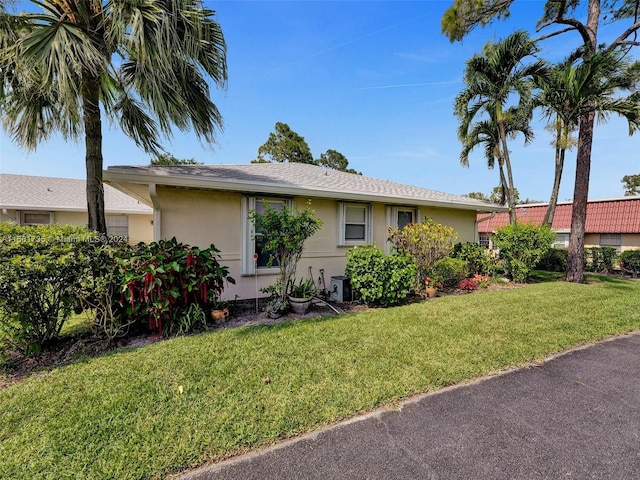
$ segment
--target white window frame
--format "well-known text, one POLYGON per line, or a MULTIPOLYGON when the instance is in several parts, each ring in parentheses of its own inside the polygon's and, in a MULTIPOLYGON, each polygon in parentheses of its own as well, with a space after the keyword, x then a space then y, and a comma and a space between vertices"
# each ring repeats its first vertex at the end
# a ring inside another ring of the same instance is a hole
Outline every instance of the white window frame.
POLYGON ((108 236, 109 235, 123 236, 128 238, 129 234, 129 217, 126 215, 106 215, 105 217, 107 232, 108 236), (120 221, 124 218, 124 222, 120 221))
POLYGON ((490 248, 491 248, 491 237, 489 233, 483 232, 479 232, 478 235, 478 244, 483 247, 490 248), (486 242, 482 242, 484 238, 486 238, 486 242))
POLYGON ((398 228, 399 224, 398 219, 400 212, 410 212, 413 217, 412 223, 420 223, 420 213, 419 209, 414 207, 396 206, 387 206, 387 226, 394 228, 398 228))
POLYGON ((568 248, 569 244, 569 239, 570 233, 568 232, 557 232, 556 235, 553 245, 554 248, 568 248), (562 235, 562 239, 558 238, 562 235))
MULTIPOLYGON (((420 211, 418 208, 401 206, 397 206, 389 205, 386 209, 387 220, 386 223, 388 227, 395 228, 399 227, 398 217, 401 212, 411 212, 413 217, 413 223, 418 223, 421 221, 420 216, 420 211)), ((385 253, 390 254, 393 250, 391 242, 387 241, 385 245, 385 253)))
POLYGON ((54 222, 54 213, 45 211, 20 211, 19 214, 19 221, 20 225, 27 226, 48 225, 52 225, 54 222), (28 223, 24 220, 26 215, 49 215, 49 223, 28 223))
POLYGON ((351 246, 364 245, 372 243, 373 234, 372 233, 372 208, 371 204, 361 203, 356 203, 338 202, 338 231, 337 246, 351 246), (364 233, 364 239, 360 240, 346 240, 346 216, 347 208, 362 208, 365 210, 364 233))
POLYGON ((242 275, 254 275, 277 274, 279 271, 278 267, 257 267, 257 263, 254 257, 255 252, 255 227, 254 222, 250 219, 249 212, 255 209, 257 204, 262 201, 282 203, 286 208, 293 208, 293 200, 280 197, 272 197, 253 196, 249 197, 243 197, 242 204, 242 216, 243 220, 242 225, 242 275))

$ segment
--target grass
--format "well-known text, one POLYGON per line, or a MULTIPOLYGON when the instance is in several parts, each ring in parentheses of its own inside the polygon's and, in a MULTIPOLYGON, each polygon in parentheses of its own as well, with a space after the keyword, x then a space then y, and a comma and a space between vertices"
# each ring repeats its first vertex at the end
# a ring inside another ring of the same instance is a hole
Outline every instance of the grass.
POLYGON ((0 478, 24 479, 39 478, 150 478, 159 477, 305 432, 413 395, 514 366, 520 366, 568 348, 640 328, 640 281, 610 279, 587 286, 562 282, 540 283, 510 290, 446 297, 420 304, 335 317, 219 331, 161 342, 137 349, 125 350, 35 376, 0 391, 0 478))

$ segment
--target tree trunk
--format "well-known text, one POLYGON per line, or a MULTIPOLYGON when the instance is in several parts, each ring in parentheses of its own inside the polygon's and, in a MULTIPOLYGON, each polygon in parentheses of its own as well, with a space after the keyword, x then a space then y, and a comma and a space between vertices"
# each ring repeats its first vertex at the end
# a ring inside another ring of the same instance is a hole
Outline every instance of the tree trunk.
POLYGON ((592 147, 595 112, 590 111, 581 114, 577 154, 577 160, 570 236, 568 253, 567 274, 567 281, 579 283, 583 282, 584 272, 584 240, 590 171, 591 151, 592 147))
POLYGON ((82 88, 83 108, 83 118, 85 131, 86 165, 86 187, 89 228, 103 234, 107 234, 104 206, 104 193, 102 181, 103 162, 102 149, 101 118, 99 103, 99 94, 100 90, 98 77, 85 70, 83 74, 82 88))
MULTIPOLYGON (((587 109, 580 117, 579 134, 577 154, 576 176, 573 203, 571 229, 567 265, 567 281, 581 283, 584 279, 584 241, 590 170, 591 154, 595 113, 595 105, 586 105, 587 109)), ((600 19, 600 0, 589 0, 588 7, 587 27, 582 34, 585 50, 584 59, 590 58, 596 52, 598 26, 600 19)))
MULTIPOLYGON (((503 121, 499 118, 498 123, 499 134, 502 145, 502 150, 503 158, 507 173, 507 203, 509 210, 510 224, 515 225, 516 223, 516 213, 514 197, 515 197, 514 183, 507 143, 506 134, 503 121)), ((497 116, 500 117, 502 116, 500 111, 497 116)))
POLYGON ((557 132, 555 160, 555 170, 554 183, 551 194, 548 207, 542 224, 550 226, 552 225, 555 214, 563 171, 566 150, 564 146, 562 137, 563 135, 563 129, 559 129, 557 132))

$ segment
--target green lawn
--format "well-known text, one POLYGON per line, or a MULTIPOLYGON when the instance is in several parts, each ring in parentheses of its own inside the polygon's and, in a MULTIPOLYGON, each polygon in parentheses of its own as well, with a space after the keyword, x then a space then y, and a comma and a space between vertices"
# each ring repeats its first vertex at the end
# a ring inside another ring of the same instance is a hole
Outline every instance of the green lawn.
POLYGON ((415 394, 519 365, 575 346, 640 328, 640 281, 608 279, 588 286, 561 282, 541 283, 515 289, 440 298, 420 304, 323 319, 314 319, 269 326, 238 328, 165 341, 142 348, 122 351, 34 376, 0 392, 0 478, 22 479, 43 478, 154 478, 308 431, 415 394))

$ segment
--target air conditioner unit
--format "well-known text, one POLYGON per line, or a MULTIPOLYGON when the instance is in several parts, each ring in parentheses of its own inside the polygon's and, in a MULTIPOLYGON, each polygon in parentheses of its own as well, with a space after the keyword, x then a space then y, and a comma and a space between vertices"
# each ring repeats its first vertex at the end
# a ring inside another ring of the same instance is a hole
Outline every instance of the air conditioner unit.
POLYGON ((330 280, 330 300, 338 302, 347 302, 353 300, 353 295, 352 290, 349 279, 344 276, 332 276, 330 280))

